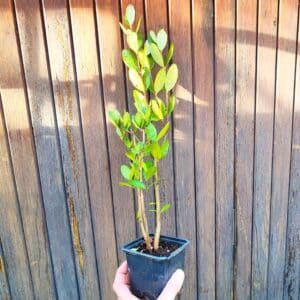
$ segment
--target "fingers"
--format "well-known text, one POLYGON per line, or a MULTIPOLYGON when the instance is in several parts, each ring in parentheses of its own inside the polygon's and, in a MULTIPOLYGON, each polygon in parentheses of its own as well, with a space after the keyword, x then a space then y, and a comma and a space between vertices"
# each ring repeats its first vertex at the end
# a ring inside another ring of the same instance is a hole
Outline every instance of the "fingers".
POLYGON ((180 290, 183 284, 184 278, 185 276, 183 270, 179 269, 175 271, 175 272, 171 277, 167 284, 160 295, 157 300, 171 300, 175 299, 176 296, 180 290))
POLYGON ((116 273, 115 277, 114 284, 129 284, 128 268, 127 261, 124 261, 117 270, 116 273))

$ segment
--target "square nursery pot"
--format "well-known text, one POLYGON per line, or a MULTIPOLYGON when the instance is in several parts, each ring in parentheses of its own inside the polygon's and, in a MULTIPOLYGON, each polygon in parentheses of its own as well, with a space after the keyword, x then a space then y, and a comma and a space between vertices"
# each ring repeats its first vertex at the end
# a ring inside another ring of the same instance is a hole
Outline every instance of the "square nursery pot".
POLYGON ((152 300, 157 299, 164 287, 174 272, 179 268, 184 270, 184 264, 185 248, 189 243, 189 241, 184 239, 170 237, 161 235, 160 240, 173 243, 180 246, 167 257, 160 257, 142 253, 135 250, 143 240, 143 238, 139 238, 125 245, 122 249, 126 254, 130 279, 131 290, 136 297, 152 300))

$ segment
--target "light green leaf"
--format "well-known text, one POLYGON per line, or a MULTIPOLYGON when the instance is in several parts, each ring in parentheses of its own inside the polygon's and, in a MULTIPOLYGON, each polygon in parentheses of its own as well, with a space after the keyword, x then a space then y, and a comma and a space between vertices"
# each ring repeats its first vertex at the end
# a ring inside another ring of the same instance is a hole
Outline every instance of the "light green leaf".
POLYGON ((128 67, 136 70, 137 72, 138 70, 138 64, 137 59, 135 55, 132 51, 128 49, 124 49, 122 52, 122 57, 123 61, 128 67))
POLYGON ((162 114, 164 118, 167 114, 167 110, 164 102, 158 97, 156 97, 156 100, 162 113, 162 114))
POLYGON ((121 173, 124 178, 128 180, 131 179, 130 176, 130 168, 126 165, 122 165, 121 168, 121 173))
POLYGON ((152 30, 151 29, 149 33, 151 40, 155 43, 157 43, 157 40, 155 32, 152 30))
POLYGON ((151 100, 151 108, 154 114, 158 119, 162 120, 163 118, 163 114, 160 107, 159 106, 158 102, 155 100, 151 100))
POLYGON ((150 44, 148 40, 146 40, 144 46, 146 54, 147 55, 151 54, 150 53, 150 44))
POLYGON ((138 58, 143 68, 151 69, 150 68, 150 64, 145 48, 138 51, 138 58))
POLYGON ((121 116, 118 110, 113 110, 115 111, 109 111, 109 114, 108 112, 110 122, 116 127, 120 126, 119 125, 119 121, 120 123, 121 116))
POLYGON ((129 4, 126 8, 125 16, 127 21, 130 25, 133 25, 135 17, 135 10, 133 5, 131 4, 129 4))
POLYGON ((167 211, 170 207, 171 206, 170 203, 165 203, 162 208, 161 207, 160 213, 163 213, 167 211))
POLYGON ((172 64, 168 70, 167 73, 166 77, 165 88, 167 92, 171 90, 175 85, 177 81, 178 77, 178 69, 176 64, 172 64))
POLYGON ((133 50, 136 54, 142 45, 143 41, 142 42, 142 37, 140 33, 133 32, 131 31, 127 36, 127 41, 129 48, 133 50))
POLYGON ((150 86, 152 82, 151 72, 150 71, 146 69, 144 72, 143 76, 143 80, 144 84, 146 90, 149 89, 150 86))
POLYGON ((166 31, 163 29, 161 29, 157 34, 157 44, 158 48, 162 51, 165 47, 167 43, 167 39, 168 39, 166 31))
POLYGON ((166 76, 166 70, 165 68, 161 68, 158 72, 155 79, 154 84, 154 88, 155 94, 158 94, 163 88, 165 84, 166 76))
POLYGON ((170 123, 168 121, 166 124, 161 130, 157 136, 156 140, 158 141, 167 134, 168 131, 170 127, 170 123))
POLYGON ((133 161, 135 160, 135 155, 134 154, 130 152, 126 152, 125 154, 127 158, 128 158, 133 161))
POLYGON ((152 177, 153 177, 156 171, 156 167, 154 166, 150 167, 145 173, 145 178, 147 181, 152 177))
POLYGON ((166 65, 169 64, 170 60, 171 61, 173 54, 174 50, 174 46, 173 42, 171 42, 168 52, 165 59, 165 63, 166 65))
POLYGON ((127 130, 130 126, 131 122, 130 114, 128 112, 124 112, 123 117, 123 125, 127 130))
POLYGON ((140 92, 137 90, 135 89, 133 90, 134 104, 137 110, 138 111, 143 114, 145 114, 147 111, 147 104, 145 96, 140 92))
POLYGON ((160 160, 161 156, 161 149, 158 143, 156 142, 154 142, 151 146, 151 154, 153 157, 154 158, 158 160, 160 160))
POLYGON ((155 127, 152 123, 149 123, 148 127, 147 125, 145 132, 146 130, 146 135, 147 139, 153 141, 155 140, 157 135, 157 131, 155 127))
POLYGON ((156 202, 152 201, 153 202, 149 202, 149 205, 156 205, 156 202))
POLYGON ((156 44, 152 43, 150 45, 150 49, 151 55, 154 60, 159 66, 164 67, 164 62, 162 54, 156 44))
POLYGON ((139 90, 143 92, 145 92, 144 84, 142 79, 137 71, 133 69, 129 69, 129 78, 134 87, 139 90))
POLYGON ((175 95, 173 94, 171 94, 169 98, 168 110, 168 114, 172 113, 175 107, 176 101, 175 95))
POLYGON ((136 219, 139 221, 141 218, 141 213, 139 209, 136 213, 136 219))
POLYGON ((126 182, 120 182, 121 187, 122 186, 126 186, 134 188, 142 189, 146 189, 146 187, 144 183, 138 180, 129 180, 126 182))
POLYGON ((161 146, 161 158, 165 157, 167 155, 169 148, 169 142, 166 138, 166 140, 164 140, 161 146))
POLYGON ((152 212, 156 212, 156 209, 150 209, 147 211, 152 212))

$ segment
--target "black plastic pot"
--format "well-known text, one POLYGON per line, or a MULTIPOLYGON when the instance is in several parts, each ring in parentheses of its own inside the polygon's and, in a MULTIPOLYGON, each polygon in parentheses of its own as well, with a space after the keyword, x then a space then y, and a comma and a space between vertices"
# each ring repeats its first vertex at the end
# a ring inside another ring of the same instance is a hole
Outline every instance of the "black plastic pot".
POLYGON ((167 257, 159 257, 141 253, 135 250, 140 243, 142 242, 143 238, 137 239, 125 245, 122 249, 126 254, 130 278, 131 290, 136 297, 152 300, 158 299, 157 298, 172 275, 178 268, 184 269, 184 265, 185 247, 189 244, 189 240, 164 236, 159 237, 162 241, 171 242, 180 246, 167 257))

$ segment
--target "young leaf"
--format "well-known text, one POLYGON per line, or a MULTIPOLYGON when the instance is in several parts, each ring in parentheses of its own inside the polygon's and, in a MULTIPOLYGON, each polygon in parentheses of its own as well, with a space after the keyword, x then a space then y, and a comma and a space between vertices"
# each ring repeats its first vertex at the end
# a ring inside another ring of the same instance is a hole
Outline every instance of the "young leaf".
POLYGON ((157 135, 157 131, 155 127, 152 123, 149 123, 148 127, 147 125, 145 132, 146 130, 146 135, 147 139, 153 141, 155 140, 157 135))
POLYGON ((151 69, 150 68, 150 64, 146 51, 145 47, 144 49, 139 50, 138 53, 138 58, 143 68, 151 69))
POLYGON ((121 168, 121 173, 124 178, 128 180, 132 179, 130 177, 130 168, 126 165, 122 165, 121 168))
POLYGON ((127 129, 129 128, 131 123, 130 114, 128 112, 124 112, 123 117, 123 126, 127 129))
POLYGON ((167 155, 169 148, 169 142, 166 138, 166 140, 164 140, 161 146, 161 158, 165 157, 167 155))
POLYGON ((164 29, 161 29, 157 34, 157 45, 160 50, 161 50, 162 52, 165 47, 167 43, 167 34, 164 29))
POLYGON ((166 72, 165 68, 161 68, 158 72, 155 79, 154 84, 154 88, 155 94, 158 94, 163 88, 165 84, 166 76, 166 72))
POLYGON ((137 71, 133 69, 129 69, 129 78, 134 87, 139 90, 143 92, 145 92, 145 90, 142 78, 140 76, 137 71))
POLYGON ((153 157, 154 158, 158 160, 160 160, 161 156, 162 156, 161 153, 161 149, 158 143, 156 142, 154 142, 151 146, 151 154, 153 157))
POLYGON ((149 70, 145 69, 143 76, 143 80, 146 91, 150 86, 152 82, 151 72, 149 70))
POLYGON ((145 178, 147 181, 152 177, 153 177, 156 171, 156 167, 153 166, 149 168, 145 173, 145 178))
POLYGON ((124 49, 122 52, 122 57, 123 61, 128 67, 133 69, 137 71, 139 70, 138 65, 137 59, 135 55, 132 51, 128 49, 124 49))
POLYGON ((174 94, 171 94, 169 98, 168 110, 168 114, 172 113, 174 109, 175 105, 176 99, 174 94))
POLYGON ((128 182, 120 182, 119 184, 122 186, 126 186, 134 188, 142 189, 146 189, 146 187, 144 183, 138 180, 128 180, 128 182))
POLYGON ((178 69, 176 64, 172 64, 168 70, 167 73, 166 77, 165 88, 167 92, 171 90, 175 85, 178 78, 178 69))
POLYGON ((144 48, 145 48, 146 55, 149 55, 150 53, 150 44, 148 40, 146 40, 144 44, 144 48))
POLYGON ((116 127, 117 127, 119 126, 119 122, 121 118, 121 116, 118 110, 113 110, 115 111, 109 111, 109 114, 108 112, 110 122, 116 127))
POLYGON ((131 4, 129 4, 126 8, 125 16, 127 21, 131 27, 133 25, 135 17, 135 10, 133 5, 131 4))
POLYGON ((171 206, 170 203, 165 203, 162 208, 161 207, 160 213, 163 213, 167 211, 170 207, 171 206))
POLYGON ((163 114, 160 107, 159 106, 157 101, 155 100, 151 100, 151 108, 154 114, 158 119, 162 120, 163 118, 163 114))
POLYGON ((135 155, 132 153, 130 152, 128 152, 124 155, 126 155, 126 157, 133 161, 135 160, 135 155))
POLYGON ((149 35, 151 39, 154 43, 157 43, 157 40, 155 32, 151 30, 149 33, 149 35))
POLYGON ((142 45, 142 37, 140 33, 133 32, 131 31, 127 36, 127 41, 129 48, 133 50, 136 54, 142 45))
POLYGON ((168 52, 165 59, 165 65, 169 64, 170 60, 171 61, 173 54, 174 50, 174 46, 173 42, 171 42, 168 52))
POLYGON ((170 123, 168 121, 166 124, 161 130, 157 136, 156 140, 158 141, 167 134, 168 131, 170 127, 170 123))
POLYGON ((162 54, 156 44, 152 43, 150 44, 150 48, 151 56, 152 56, 154 60, 159 66, 164 67, 164 62, 162 54))

